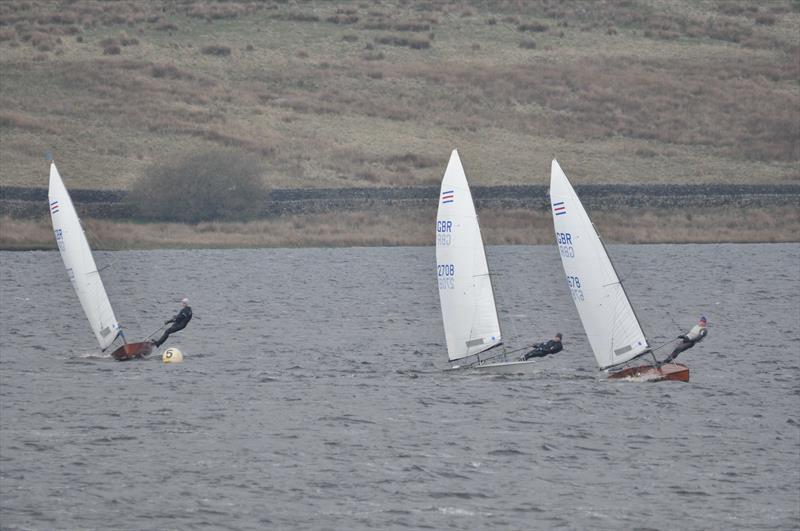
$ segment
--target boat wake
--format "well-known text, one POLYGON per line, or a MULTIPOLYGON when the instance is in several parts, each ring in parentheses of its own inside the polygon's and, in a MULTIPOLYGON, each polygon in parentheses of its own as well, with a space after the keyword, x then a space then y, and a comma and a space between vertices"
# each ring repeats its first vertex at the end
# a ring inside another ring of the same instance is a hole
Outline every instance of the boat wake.
POLYGON ((86 352, 77 354, 74 358, 87 359, 111 359, 110 353, 100 353, 96 352, 86 352))

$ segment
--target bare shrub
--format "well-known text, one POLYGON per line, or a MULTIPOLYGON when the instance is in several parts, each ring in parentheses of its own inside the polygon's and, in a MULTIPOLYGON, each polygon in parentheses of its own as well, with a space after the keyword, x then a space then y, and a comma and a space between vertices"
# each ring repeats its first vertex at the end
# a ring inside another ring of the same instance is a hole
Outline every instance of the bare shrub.
POLYGON ((434 167, 440 163, 440 161, 431 157, 409 152, 404 154, 388 156, 385 160, 386 164, 390 166, 403 165, 410 165, 417 169, 422 169, 432 167, 434 167))
POLYGON ((761 15, 755 18, 756 24, 770 26, 774 25, 777 21, 776 17, 769 15, 761 15))
POLYGON ((383 31, 392 29, 392 26, 389 22, 370 22, 363 24, 362 28, 366 30, 379 30, 383 31))
POLYGON ((357 42, 359 39, 357 35, 351 34, 346 34, 342 36, 342 40, 346 42, 357 42))
POLYGON ((173 23, 167 22, 162 22, 157 24, 154 28, 155 30, 160 31, 176 31, 178 30, 178 26, 173 23))
POLYGON ((391 35, 377 38, 376 41, 380 44, 390 45, 402 47, 408 47, 414 49, 425 49, 430 48, 431 44, 429 40, 422 38, 406 37, 402 37, 391 35))
POLYGON ((173 65, 167 65, 155 65, 151 66, 150 71, 151 76, 155 78, 176 79, 176 80, 185 79, 190 80, 195 78, 191 73, 182 70, 173 65))
POLYGON ((113 44, 114 45, 109 45, 105 47, 104 46, 103 54, 106 55, 118 55, 121 53, 121 49, 119 45, 113 44))
POLYGON ((213 5, 199 4, 191 7, 188 12, 188 16, 198 18, 203 18, 209 21, 221 19, 234 19, 245 12, 244 6, 240 5, 213 5))
POLYGON ((522 24, 518 25, 517 30, 521 32, 544 32, 548 30, 548 26, 540 23, 529 23, 527 24, 522 24))
POLYGON ((398 23, 393 26, 396 31, 413 32, 421 32, 430 31, 431 25, 427 23, 415 22, 404 22, 402 23, 398 23))
POLYGON ((752 28, 743 26, 736 23, 722 20, 711 20, 707 24, 705 30, 707 35, 713 39, 737 43, 741 42, 743 39, 752 35, 752 28))
POLYGON ((423 39, 409 39, 408 47, 414 49, 426 49, 430 48, 431 44, 429 40, 423 39))
POLYGON ((355 176, 357 180, 365 181, 371 183, 376 183, 380 182, 380 178, 374 171, 367 169, 357 172, 355 176))
POLYGON ((740 4, 733 2, 727 1, 723 1, 718 3, 718 10, 722 13, 726 15, 733 16, 739 16, 744 15, 746 11, 746 7, 740 4))
POLYGON ((201 48, 201 53, 206 55, 221 56, 229 56, 231 53, 231 48, 227 46, 221 45, 208 45, 201 48))
POLYGON ((279 14, 271 15, 270 18, 277 20, 291 21, 298 22, 317 22, 321 19, 316 15, 305 13, 293 12, 283 14, 279 14))
POLYGON ((328 17, 325 21, 336 24, 353 24, 359 21, 359 17, 355 15, 333 15, 335 16, 328 17))
POLYGON ((536 42, 532 40, 524 40, 526 41, 522 41, 519 43, 519 47, 525 49, 535 49, 536 47, 536 42))
POLYGON ((167 163, 153 165, 146 170, 145 175, 134 184, 130 192, 128 202, 146 219, 185 222, 194 222, 218 220, 230 220, 241 221, 253 218, 258 215, 267 195, 261 179, 263 171, 259 159, 247 153, 232 149, 214 149, 198 153, 191 154, 167 163))
POLYGON ((119 38, 119 44, 122 46, 130 46, 139 44, 139 40, 133 37, 129 37, 126 33, 122 33, 119 38))
POLYGON ((35 47, 39 51, 45 52, 53 50, 57 44, 61 44, 62 42, 60 38, 44 32, 37 31, 31 34, 30 41, 31 45, 35 47))

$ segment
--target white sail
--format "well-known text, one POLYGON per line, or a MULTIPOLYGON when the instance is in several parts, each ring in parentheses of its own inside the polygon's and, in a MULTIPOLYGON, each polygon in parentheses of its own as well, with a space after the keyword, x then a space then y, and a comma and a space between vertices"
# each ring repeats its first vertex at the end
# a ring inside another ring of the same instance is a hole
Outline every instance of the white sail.
POLYGON ((49 185, 49 200, 51 217, 57 243, 69 277, 102 350, 106 349, 118 337, 119 325, 116 319, 73 204, 54 163, 51 163, 49 185))
POLYGON ((457 151, 453 150, 443 178, 438 208, 436 250, 438 286, 449 359, 452 361, 480 353, 500 344, 502 340, 491 281, 477 217, 469 187, 457 151))
POLYGON ((553 160, 551 168, 550 198, 557 244, 559 249, 569 288, 599 367, 603 369, 626 362, 649 350, 648 343, 605 248, 596 230, 569 181, 557 162, 553 160))

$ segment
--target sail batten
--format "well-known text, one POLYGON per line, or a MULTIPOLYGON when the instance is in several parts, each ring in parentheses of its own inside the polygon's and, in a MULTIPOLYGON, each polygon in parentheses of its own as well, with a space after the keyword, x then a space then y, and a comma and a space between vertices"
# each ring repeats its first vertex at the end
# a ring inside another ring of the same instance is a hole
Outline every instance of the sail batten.
POLYGON ((550 197, 552 208, 556 240, 570 291, 598 365, 602 369, 610 368, 627 362, 648 352, 650 348, 641 326, 605 247, 583 206, 569 181, 557 162, 553 160, 551 169, 550 197))
POLYGON ((54 163, 51 163, 48 196, 53 227, 57 244, 69 277, 96 338, 102 350, 107 349, 119 335, 120 327, 112 308, 83 230, 73 204, 54 163))
POLYGON ((484 246, 472 197, 458 153, 453 150, 442 181, 437 218, 436 244, 437 278, 449 360, 453 361, 484 352, 501 344, 502 338, 484 246))

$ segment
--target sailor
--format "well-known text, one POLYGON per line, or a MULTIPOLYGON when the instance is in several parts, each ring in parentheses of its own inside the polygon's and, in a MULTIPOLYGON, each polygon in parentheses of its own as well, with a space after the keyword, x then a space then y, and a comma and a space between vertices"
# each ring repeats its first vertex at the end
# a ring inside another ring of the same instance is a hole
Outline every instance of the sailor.
POLYGON ((707 320, 705 316, 701 316, 697 325, 694 326, 690 331, 677 337, 682 340, 675 348, 669 356, 658 365, 666 364, 671 362, 682 352, 691 348, 697 343, 703 340, 707 334, 707 320))
POLYGON ((192 318, 192 310, 190 306, 188 298, 182 298, 181 303, 182 307, 178 314, 163 323, 166 324, 173 323, 154 344, 157 347, 164 343, 171 334, 184 329, 192 318))
POLYGON ((559 352, 563 349, 562 340, 562 333, 557 333, 553 339, 543 343, 534 344, 532 350, 523 356, 523 361, 535 357, 542 357, 559 352))

